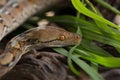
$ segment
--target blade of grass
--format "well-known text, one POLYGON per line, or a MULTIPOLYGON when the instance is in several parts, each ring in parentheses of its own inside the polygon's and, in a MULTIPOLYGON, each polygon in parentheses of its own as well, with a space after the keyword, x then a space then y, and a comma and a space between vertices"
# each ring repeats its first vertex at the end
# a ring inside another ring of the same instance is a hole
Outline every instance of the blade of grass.
POLYGON ((83 33, 84 37, 85 37, 89 39, 98 41, 102 43, 106 44, 117 47, 118 48, 120 48, 120 41, 115 40, 114 38, 110 38, 109 36, 102 34, 95 33, 93 32, 89 32, 88 30, 84 30, 83 33))
MULTIPOLYGON (((92 79, 95 80, 105 80, 95 71, 97 70, 95 70, 83 61, 82 60, 77 57, 79 56, 73 55, 72 56, 72 60, 81 68, 88 74, 89 74, 92 79)), ((68 51, 67 51, 63 48, 53 48, 54 51, 55 49, 55 51, 60 53, 66 56, 68 56, 68 51)))
POLYGON ((118 29, 120 29, 120 27, 111 22, 96 14, 88 9, 82 4, 80 0, 71 0, 73 5, 78 11, 79 12, 89 17, 99 21, 107 24, 118 29))
POLYGON ((112 6, 106 2, 102 0, 93 0, 95 1, 99 4, 100 4, 106 8, 114 12, 115 13, 120 15, 120 11, 112 6))
MULTIPOLYGON (((80 57, 83 58, 92 62, 94 62, 104 66, 112 68, 116 68, 120 67, 120 58, 118 57, 105 57, 97 55, 95 54, 97 53, 93 53, 86 51, 81 50, 79 49, 74 50, 76 51, 76 54, 80 55, 82 56, 80 57), (90 55, 85 55, 85 54, 89 54, 90 55), (82 54, 83 55, 81 55, 81 54, 82 54)), ((75 53, 74 52, 74 54, 75 54, 75 53)))
POLYGON ((108 57, 109 56, 113 56, 111 55, 106 51, 99 47, 94 43, 93 42, 92 40, 84 39, 83 39, 81 43, 81 46, 79 46, 76 48, 88 51, 94 53, 96 53, 96 55, 104 56, 108 57))
MULTIPOLYGON (((74 46, 69 50, 68 59, 67 61, 70 68, 75 74, 79 76, 79 74, 78 70, 76 70, 72 64, 71 57, 72 59, 72 54, 76 48, 76 47, 80 45, 80 42, 74 46)), ((78 26, 77 33, 80 33, 80 28, 78 26)))
MULTIPOLYGON (((97 26, 104 34, 104 30, 106 32, 110 31, 108 32, 114 33, 108 25, 100 21, 93 19, 97 25, 97 26)), ((97 8, 94 7, 92 3, 88 0, 85 0, 91 8, 93 11, 95 13, 102 17, 103 17, 97 8)))

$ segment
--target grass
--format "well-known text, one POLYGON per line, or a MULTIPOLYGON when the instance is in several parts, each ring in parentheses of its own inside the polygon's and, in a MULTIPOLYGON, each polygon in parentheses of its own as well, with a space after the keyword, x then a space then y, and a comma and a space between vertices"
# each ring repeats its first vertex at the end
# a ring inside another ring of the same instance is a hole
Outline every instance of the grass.
MULTIPOLYGON (((56 22, 61 24, 65 26, 66 29, 70 31, 77 32, 82 38, 81 42, 78 44, 72 47, 68 47, 68 49, 60 48, 53 48, 55 51, 59 53, 64 55, 64 56, 68 57, 68 64, 73 72, 74 73, 77 75, 80 75, 80 73, 72 64, 73 62, 79 66, 82 69, 90 76, 92 80, 104 80, 99 74, 98 70, 97 70, 99 65, 110 68, 119 68, 120 66, 120 57, 115 57, 111 55, 111 54, 100 47, 93 43, 94 40, 103 44, 106 44, 113 47, 120 53, 120 27, 113 23, 103 17, 102 16, 97 8, 95 8, 89 0, 79 1, 81 0, 71 0, 72 3, 74 8, 76 9, 79 16, 66 15, 51 17, 47 17, 48 20, 52 22, 56 22), (86 61, 90 62, 91 64, 86 63, 86 61), (85 19, 86 15, 88 19, 85 19), (89 6, 89 8, 87 7, 85 6, 89 6)), ((107 3, 102 0, 93 0, 99 3, 100 2, 101 2, 100 4, 119 15, 120 12, 116 9, 111 6, 107 3)))

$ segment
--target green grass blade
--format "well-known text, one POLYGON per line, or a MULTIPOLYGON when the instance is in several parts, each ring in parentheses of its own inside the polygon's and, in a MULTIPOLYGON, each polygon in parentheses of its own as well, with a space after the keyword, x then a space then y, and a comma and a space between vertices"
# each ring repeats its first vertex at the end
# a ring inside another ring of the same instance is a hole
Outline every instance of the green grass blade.
MULTIPOLYGON (((96 70, 91 67, 83 61, 82 60, 77 57, 79 56, 73 55, 72 58, 73 61, 81 68, 88 74, 89 74, 92 79, 93 80, 105 80, 99 75, 100 74, 96 72, 96 70)), ((68 51, 64 50, 66 49, 60 48, 54 48, 55 51, 60 53, 66 56, 68 56, 68 51)))
POLYGON ((112 68, 116 68, 120 67, 120 58, 118 57, 105 57, 97 55, 95 54, 97 53, 92 53, 87 51, 79 50, 81 49, 76 49, 76 54, 81 55, 81 57, 92 62, 94 62, 104 66, 112 68))
POLYGON ((79 12, 89 17, 99 21, 105 23, 118 29, 120 29, 120 27, 111 22, 96 14, 85 7, 80 0, 71 0, 73 5, 78 11, 79 12))
POLYGON ((103 6, 108 9, 115 13, 120 15, 120 11, 112 6, 106 2, 102 0, 93 0, 95 1, 103 6))
POLYGON ((93 42, 93 41, 85 39, 83 39, 81 43, 81 46, 77 47, 80 49, 82 48, 82 50, 85 50, 96 54, 97 55, 109 57, 107 56, 113 56, 111 55, 106 51, 99 47, 94 43, 93 42))

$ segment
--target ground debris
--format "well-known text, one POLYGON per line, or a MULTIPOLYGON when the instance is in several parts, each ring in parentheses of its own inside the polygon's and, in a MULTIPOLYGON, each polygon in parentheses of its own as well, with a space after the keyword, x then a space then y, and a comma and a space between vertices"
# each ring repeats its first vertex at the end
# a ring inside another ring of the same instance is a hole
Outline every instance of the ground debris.
POLYGON ((69 69, 67 65, 64 62, 66 58, 63 56, 59 54, 51 52, 39 52, 36 54, 31 54, 25 55, 13 69, 0 80, 79 80, 81 79, 77 79, 75 76, 75 75, 72 74, 72 71, 70 74, 70 70, 67 69, 69 69))

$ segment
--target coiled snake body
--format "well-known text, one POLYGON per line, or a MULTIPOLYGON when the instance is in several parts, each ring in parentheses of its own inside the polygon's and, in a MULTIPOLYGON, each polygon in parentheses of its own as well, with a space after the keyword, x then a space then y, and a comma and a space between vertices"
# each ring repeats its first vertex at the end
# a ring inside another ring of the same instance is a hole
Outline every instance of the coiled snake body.
MULTIPOLYGON (((78 43, 80 40, 80 36, 74 33, 69 32, 61 28, 52 26, 38 26, 38 27, 31 29, 17 36, 10 40, 6 46, 5 50, 4 51, 0 56, 0 77, 1 77, 13 68, 19 60, 23 54, 24 54, 30 50, 30 49, 35 48, 39 46, 40 48, 47 47, 58 47, 70 45, 74 45, 78 43)), ((10 0, 0 11, 0 40, 7 34, 16 28, 30 16, 37 12, 38 11, 42 9, 44 9, 45 6, 49 6, 52 2, 53 3, 57 2, 57 0, 10 0)))

